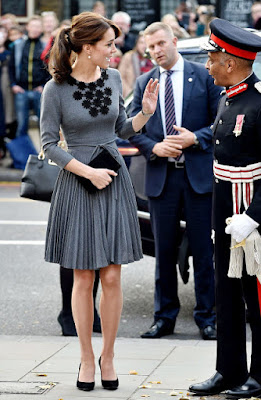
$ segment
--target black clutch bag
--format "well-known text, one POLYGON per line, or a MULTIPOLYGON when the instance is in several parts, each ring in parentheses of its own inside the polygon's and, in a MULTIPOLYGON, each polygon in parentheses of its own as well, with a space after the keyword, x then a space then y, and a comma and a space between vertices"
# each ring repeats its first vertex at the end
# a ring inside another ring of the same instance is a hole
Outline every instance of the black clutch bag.
MULTIPOLYGON (((116 172, 118 171, 121 166, 121 165, 111 154, 108 150, 104 148, 94 159, 90 161, 89 166, 95 168, 101 168, 110 169, 116 172)), ((93 193, 99 190, 90 180, 85 178, 78 175, 76 175, 76 176, 79 181, 89 193, 93 193)))

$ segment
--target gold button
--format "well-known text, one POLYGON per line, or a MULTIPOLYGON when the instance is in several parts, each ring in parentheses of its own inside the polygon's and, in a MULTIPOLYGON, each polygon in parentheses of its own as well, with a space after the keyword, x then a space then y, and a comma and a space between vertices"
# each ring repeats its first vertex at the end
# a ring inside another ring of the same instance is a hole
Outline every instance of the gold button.
POLYGON ((219 183, 219 181, 216 177, 215 182, 218 183, 219 183))
POLYGON ((219 123, 221 126, 223 123, 223 122, 220 118, 219 123))
POLYGON ((227 105, 225 106, 229 106, 229 102, 227 100, 225 104, 227 105))
POLYGON ((216 143, 216 144, 220 144, 220 142, 217 138, 216 143))

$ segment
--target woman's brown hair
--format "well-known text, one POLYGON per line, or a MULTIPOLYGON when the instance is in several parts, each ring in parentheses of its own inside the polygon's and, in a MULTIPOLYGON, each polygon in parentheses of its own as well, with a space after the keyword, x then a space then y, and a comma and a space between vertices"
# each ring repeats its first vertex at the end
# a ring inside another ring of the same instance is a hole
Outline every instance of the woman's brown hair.
POLYGON ((72 72, 71 64, 72 65, 71 59, 72 52, 81 53, 83 45, 87 44, 94 45, 102 39, 107 30, 111 28, 114 30, 116 39, 121 33, 120 28, 110 20, 98 14, 90 12, 84 12, 73 17, 71 27, 62 29, 60 31, 57 35, 50 54, 49 71, 52 76, 57 83, 61 83, 65 81, 72 72))

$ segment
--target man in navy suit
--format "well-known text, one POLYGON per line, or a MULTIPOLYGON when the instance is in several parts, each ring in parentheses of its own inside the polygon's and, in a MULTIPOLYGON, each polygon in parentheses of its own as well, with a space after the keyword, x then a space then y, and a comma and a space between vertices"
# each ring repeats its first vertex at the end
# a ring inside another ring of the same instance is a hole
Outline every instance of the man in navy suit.
POLYGON ((185 216, 187 233, 193 259, 196 302, 194 310, 194 318, 203 338, 210 340, 216 339, 214 301, 213 245, 211 238, 211 216, 213 165, 212 133, 210 127, 215 118, 217 106, 222 88, 216 87, 202 64, 185 61, 177 51, 177 39, 167 24, 156 22, 146 28, 144 33, 148 50, 158 66, 137 79, 134 95, 132 112, 134 116, 142 107, 142 96, 149 78, 158 78, 160 83, 159 101, 154 115, 150 118, 142 135, 131 138, 131 142, 138 147, 147 160, 146 181, 146 192, 148 199, 155 242, 156 262, 155 285, 154 321, 150 329, 140 337, 147 338, 157 338, 173 333, 180 307, 177 284, 178 233, 181 217, 185 216))

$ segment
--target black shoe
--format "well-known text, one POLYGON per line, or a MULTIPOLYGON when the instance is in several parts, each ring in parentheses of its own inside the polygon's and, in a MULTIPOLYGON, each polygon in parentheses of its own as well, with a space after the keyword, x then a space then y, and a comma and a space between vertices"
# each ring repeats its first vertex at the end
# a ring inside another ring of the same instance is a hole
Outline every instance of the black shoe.
POLYGON ((62 311, 61 311, 57 319, 60 325, 61 325, 62 331, 63 336, 77 336, 77 334, 73 318, 71 313, 65 313, 62 311))
POLYGON ((209 325, 202 329, 200 329, 200 331, 201 335, 204 340, 215 340, 217 339, 217 335, 215 327, 209 325))
POLYGON ((238 386, 235 387, 230 390, 225 391, 226 397, 226 398, 233 399, 243 398, 260 397, 261 395, 261 384, 258 383, 254 378, 250 377, 249 377, 245 383, 245 384, 238 386))
POLYGON ((93 328, 93 332, 100 333, 101 333, 101 325, 100 318, 96 309, 95 307, 94 309, 94 317, 93 328))
POLYGON ((81 365, 80 363, 79 369, 77 381, 76 385, 78 389, 85 391, 90 391, 94 389, 95 383, 96 382, 83 382, 79 381, 79 376, 81 365))
POLYGON ((189 387, 189 391, 199 395, 201 396, 208 395, 215 395, 233 387, 233 385, 228 383, 219 372, 216 372, 211 378, 203 382, 196 384, 192 385, 189 387))
POLYGON ((159 338, 163 336, 173 334, 175 323, 169 323, 162 319, 160 319, 153 323, 153 324, 148 331, 141 335, 141 338, 147 338, 151 339, 155 338, 159 338))
MULTIPOLYGON (((119 383, 118 378, 115 380, 103 380, 101 375, 101 382, 104 389, 110 390, 114 390, 118 389, 119 383)), ((101 357, 100 357, 98 363, 99 361, 100 372, 101 370, 101 357)))

